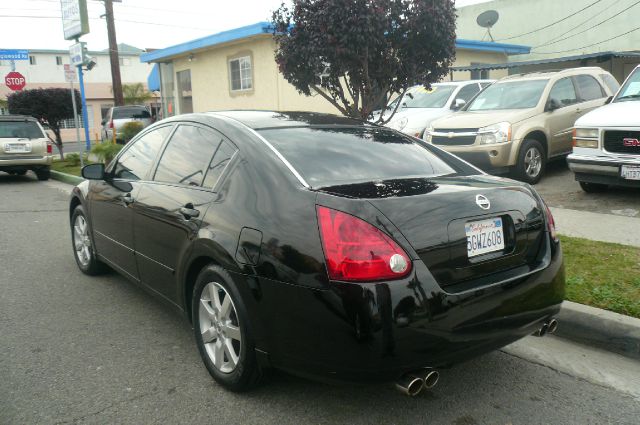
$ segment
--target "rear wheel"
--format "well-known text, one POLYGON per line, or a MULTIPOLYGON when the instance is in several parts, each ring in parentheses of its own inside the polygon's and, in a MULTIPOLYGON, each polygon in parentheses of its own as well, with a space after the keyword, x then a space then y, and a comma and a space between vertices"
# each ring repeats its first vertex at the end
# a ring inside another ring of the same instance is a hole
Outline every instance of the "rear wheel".
POLYGON ((520 180, 530 184, 535 184, 540 181, 545 169, 546 161, 545 151, 542 145, 538 140, 528 139, 523 141, 519 154, 516 168, 517 178, 520 180))
POLYGON ((81 205, 75 208, 71 218, 71 225, 72 241, 74 252, 74 256, 78 266, 82 272, 88 275, 99 275, 107 270, 106 265, 97 259, 91 242, 90 229, 85 213, 81 205))
POLYGON ((38 179, 38 180, 43 181, 49 180, 50 176, 50 168, 48 167, 45 167, 35 170, 36 175, 38 179))
POLYGON ((605 192, 608 188, 608 186, 604 184, 592 183, 579 181, 580 186, 584 192, 589 193, 598 193, 605 192))
POLYGON ((223 269, 213 264, 203 269, 197 278, 192 299, 192 315, 196 342, 202 358, 209 372, 216 381, 227 389, 238 392, 248 390, 257 385, 261 377, 261 371, 255 355, 255 347, 248 323, 248 317, 240 296, 229 274, 223 269))

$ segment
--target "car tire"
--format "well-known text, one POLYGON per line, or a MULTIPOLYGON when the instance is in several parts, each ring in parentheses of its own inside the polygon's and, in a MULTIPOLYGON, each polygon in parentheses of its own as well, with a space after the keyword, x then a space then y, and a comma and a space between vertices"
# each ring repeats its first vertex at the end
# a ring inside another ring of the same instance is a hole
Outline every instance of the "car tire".
POLYGON ((39 169, 35 170, 36 175, 38 180, 43 181, 49 180, 50 176, 50 168, 48 167, 44 167, 39 169))
POLYGON ((579 181, 580 186, 583 191, 587 193, 601 193, 607 191, 608 187, 608 185, 595 183, 585 182, 579 181))
POLYGON ((256 358, 255 347, 244 303, 229 274, 219 266, 209 265, 202 270, 196 280, 192 298, 192 320, 197 346, 203 361, 210 374, 220 385, 234 392, 241 392, 249 390, 258 384, 262 376, 262 372, 256 358))
POLYGON ((74 210, 71 217, 71 239, 74 252, 74 257, 78 266, 83 273, 92 276, 101 274, 107 271, 108 267, 103 263, 97 259, 91 236, 91 229, 82 205, 78 205, 74 210))
POLYGON ((521 181, 531 184, 535 184, 539 182, 544 173, 546 164, 546 155, 544 147, 539 141, 531 139, 525 139, 520 148, 516 169, 516 178, 521 181))

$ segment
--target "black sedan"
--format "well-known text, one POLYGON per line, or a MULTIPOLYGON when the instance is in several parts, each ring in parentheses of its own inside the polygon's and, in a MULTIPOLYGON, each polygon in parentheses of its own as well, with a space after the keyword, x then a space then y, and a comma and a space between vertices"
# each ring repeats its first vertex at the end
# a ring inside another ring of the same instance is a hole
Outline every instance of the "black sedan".
POLYGON ((437 381, 437 369, 494 350, 532 333, 553 332, 564 293, 563 259, 551 214, 535 190, 525 184, 488 175, 440 149, 386 128, 326 114, 253 111, 233 111, 176 116, 151 125, 129 143, 107 167, 97 164, 83 168, 84 181, 73 190, 69 211, 76 262, 84 273, 94 275, 110 267, 184 313, 194 326, 196 344, 209 372, 221 384, 235 392, 255 386, 267 366, 323 380, 395 380, 406 393, 414 394, 437 381))

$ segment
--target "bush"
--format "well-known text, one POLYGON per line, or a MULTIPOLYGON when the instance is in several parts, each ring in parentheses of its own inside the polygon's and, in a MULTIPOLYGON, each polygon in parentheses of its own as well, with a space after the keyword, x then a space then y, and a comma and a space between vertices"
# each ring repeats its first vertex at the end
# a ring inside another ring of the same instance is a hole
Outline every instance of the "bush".
POLYGON ((132 121, 124 124, 122 130, 123 138, 125 143, 129 142, 132 139, 143 129, 143 124, 137 121, 132 121))
POLYGON ((68 154, 67 154, 65 159, 68 164, 72 166, 76 166, 80 165, 81 161, 80 160, 80 155, 77 153, 70 153, 68 154))
POLYGON ((92 147, 91 152, 97 157, 99 161, 106 164, 110 163, 117 154, 122 148, 123 146, 106 141, 102 143, 97 144, 92 147))

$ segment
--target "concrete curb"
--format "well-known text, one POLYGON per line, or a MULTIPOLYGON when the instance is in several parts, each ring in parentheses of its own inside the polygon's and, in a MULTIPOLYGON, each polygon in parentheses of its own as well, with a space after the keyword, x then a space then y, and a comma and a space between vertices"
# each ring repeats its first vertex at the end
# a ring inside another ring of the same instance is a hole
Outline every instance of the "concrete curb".
POLYGON ((85 180, 81 177, 53 170, 51 170, 50 173, 51 178, 74 186, 85 180))
POLYGON ((564 301, 560 312, 557 317, 559 325, 555 335, 581 343, 617 353, 630 358, 640 360, 640 319, 568 301, 564 301))

